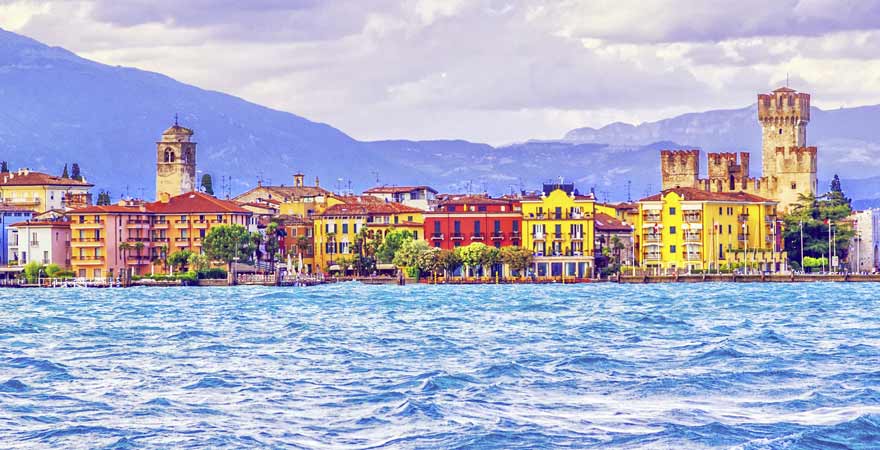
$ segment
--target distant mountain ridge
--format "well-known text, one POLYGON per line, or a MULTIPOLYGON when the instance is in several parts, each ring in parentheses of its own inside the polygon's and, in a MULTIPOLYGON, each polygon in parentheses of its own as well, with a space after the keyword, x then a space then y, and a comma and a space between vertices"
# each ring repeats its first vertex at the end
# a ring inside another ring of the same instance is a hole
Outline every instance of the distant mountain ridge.
MULTIPOLYGON (((537 189, 542 181, 560 177, 577 182, 582 192, 594 188, 601 199, 638 198, 659 187, 658 149, 696 147, 712 150, 760 150, 760 134, 753 107, 694 113, 636 126, 616 123, 598 129, 580 128, 555 141, 534 141, 498 147, 460 140, 412 141, 408 140, 358 141, 332 126, 268 108, 232 96, 183 84, 161 74, 92 62, 58 47, 50 47, 26 37, 0 30, 0 159, 9 160, 11 169, 22 167, 58 174, 65 163, 78 162, 88 180, 111 191, 114 200, 124 193, 153 198, 156 141, 178 113, 182 124, 196 131, 199 170, 213 174, 215 190, 220 193, 225 176, 233 179, 228 189, 233 195, 257 183, 291 184, 293 172, 304 171, 310 181, 317 175, 325 188, 360 190, 380 182, 394 184, 429 184, 443 192, 488 191, 498 194, 521 189, 537 189)), ((846 187, 868 195, 876 190, 876 180, 865 182, 854 180, 874 176, 880 164, 880 105, 831 111, 814 110, 807 141, 820 146, 820 176, 824 179, 840 172, 846 187)), ((753 167, 760 167, 757 155, 753 167)))

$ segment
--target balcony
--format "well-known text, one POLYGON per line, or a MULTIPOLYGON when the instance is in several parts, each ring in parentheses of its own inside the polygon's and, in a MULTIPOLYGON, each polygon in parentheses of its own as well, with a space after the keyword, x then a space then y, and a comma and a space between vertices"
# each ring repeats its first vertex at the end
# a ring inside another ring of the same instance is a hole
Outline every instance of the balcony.
POLYGON ((748 213, 738 214, 738 221, 740 222, 744 222, 748 221, 749 215, 748 213))
POLYGON ((150 263, 150 259, 149 255, 139 255, 141 256, 133 255, 128 255, 125 262, 129 265, 146 265, 150 263))
POLYGON ((572 233, 571 236, 571 240, 575 241, 579 241, 583 240, 583 234, 581 233, 572 233))
POLYGON ((71 238, 71 246, 76 247, 100 247, 104 245, 104 238, 71 238))
POLYGON ((503 233, 499 231, 496 231, 492 233, 491 239, 494 240, 503 240, 505 236, 504 233, 503 233))
POLYGON ((662 241, 662 235, 660 234, 646 234, 645 237, 645 241, 648 242, 653 242, 658 243, 662 241))
POLYGON ((741 233, 739 234, 738 235, 738 241, 742 242, 746 242, 748 239, 748 235, 746 234, 741 233))
POLYGON ((30 247, 39 247, 39 241, 37 240, 33 241, 30 241, 30 247))
POLYGON ((104 256, 73 256, 72 261, 73 265, 103 265, 104 261, 104 256))
POLYGON ((650 222, 654 223, 657 222, 661 222, 661 215, 659 214, 644 214, 643 213, 642 218, 644 222, 650 222))
POLYGON ((205 220, 201 221, 196 221, 192 222, 192 224, 193 228, 200 229, 205 229, 208 227, 209 221, 205 220))
POLYGON ((690 261, 701 261, 702 257, 700 253, 694 252, 688 252, 690 253, 685 253, 685 260, 690 261))
POLYGON ((166 228, 168 227, 168 223, 170 223, 166 220, 159 220, 161 221, 156 221, 152 223, 153 228, 161 229, 166 228))
POLYGON ((770 216, 766 216, 765 219, 765 223, 770 224, 775 224, 777 221, 778 220, 776 216, 774 215, 770 216))
POLYGON ((125 239, 128 242, 136 242, 134 243, 141 242, 150 242, 150 238, 146 237, 129 237, 125 239))
POLYGON ((93 220, 95 221, 81 222, 71 222, 71 229, 94 229, 103 228, 105 222, 102 220, 93 220))
POLYGON ((684 214, 683 217, 684 222, 689 223, 701 223, 702 221, 702 215, 700 214, 694 214, 690 213, 692 214, 684 214))
POLYGON ((645 256, 646 261, 660 261, 661 259, 661 254, 659 253, 647 253, 645 256))
POLYGON ((480 241, 484 240, 484 235, 480 232, 476 232, 471 235, 471 240, 474 241, 480 241))
POLYGON ((519 240, 521 237, 521 233, 518 231, 515 231, 511 232, 511 239, 515 240, 519 240))
POLYGON ((153 237, 151 238, 152 242, 169 242, 170 239, 167 237, 153 237))
POLYGON ((693 243, 698 242, 702 242, 702 238, 700 234, 696 233, 687 233, 685 234, 684 235, 684 241, 693 243))
POLYGON ((444 234, 442 233, 434 233, 431 235, 431 239, 434 240, 443 240, 444 238, 444 234))
POLYGON ((464 235, 463 234, 458 232, 454 232, 453 234, 452 232, 451 239, 454 240, 462 240, 464 239, 464 235))
POLYGON ((174 223, 175 228, 188 228, 189 226, 189 222, 186 220, 175 220, 174 223))
POLYGON ((533 239, 537 241, 542 241, 546 238, 545 237, 544 233, 538 232, 537 233, 533 233, 533 239))

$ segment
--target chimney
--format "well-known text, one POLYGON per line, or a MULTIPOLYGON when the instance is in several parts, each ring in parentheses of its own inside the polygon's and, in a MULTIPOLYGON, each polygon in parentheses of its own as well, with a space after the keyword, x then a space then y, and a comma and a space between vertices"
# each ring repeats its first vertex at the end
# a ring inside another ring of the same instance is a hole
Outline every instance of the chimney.
POLYGON ((294 186, 297 187, 303 187, 304 181, 304 175, 301 173, 295 173, 294 176, 295 183, 294 186))
POLYGON ((162 203, 169 203, 170 201, 170 194, 166 192, 162 192, 161 194, 160 192, 159 201, 162 203))
POLYGON ((320 187, 319 181, 319 177, 317 175, 315 178, 315 187, 320 187))

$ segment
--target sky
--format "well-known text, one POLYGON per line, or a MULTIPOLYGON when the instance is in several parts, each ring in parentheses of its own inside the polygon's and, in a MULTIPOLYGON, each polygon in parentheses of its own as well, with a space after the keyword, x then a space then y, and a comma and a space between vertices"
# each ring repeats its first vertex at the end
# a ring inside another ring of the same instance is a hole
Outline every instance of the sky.
POLYGON ((0 0, 0 27, 100 62, 159 72, 200 87, 229 93, 253 102, 330 124, 358 139, 463 139, 497 145, 534 139, 558 139, 571 129, 620 121, 637 124, 687 112, 743 107, 754 102, 756 94, 788 83, 797 90, 813 93, 812 104, 825 109, 880 103, 880 1, 820 0, 754 0, 722 1, 646 0, 149 0, 0 0))

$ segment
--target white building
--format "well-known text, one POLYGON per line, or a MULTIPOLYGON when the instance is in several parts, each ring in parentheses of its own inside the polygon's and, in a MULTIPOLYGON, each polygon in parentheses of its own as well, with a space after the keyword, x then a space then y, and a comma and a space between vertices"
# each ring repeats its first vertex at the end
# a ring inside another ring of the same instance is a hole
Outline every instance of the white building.
POLYGON ((71 234, 69 222, 64 221, 27 221, 11 225, 7 228, 8 256, 8 261, 17 263, 21 267, 30 262, 36 262, 44 265, 53 263, 65 268, 70 267, 70 238, 71 234))
POLYGON ((379 186, 364 191, 364 195, 369 195, 383 200, 387 202, 393 202, 398 203, 425 211, 433 210, 436 203, 436 199, 437 191, 430 187, 426 186, 379 186))
POLYGON ((848 257, 850 264, 850 269, 855 272, 872 272, 877 271, 880 266, 880 251, 877 250, 880 245, 880 209, 869 209, 852 214, 849 218, 853 223, 853 227, 855 234, 850 244, 850 249, 848 257))

